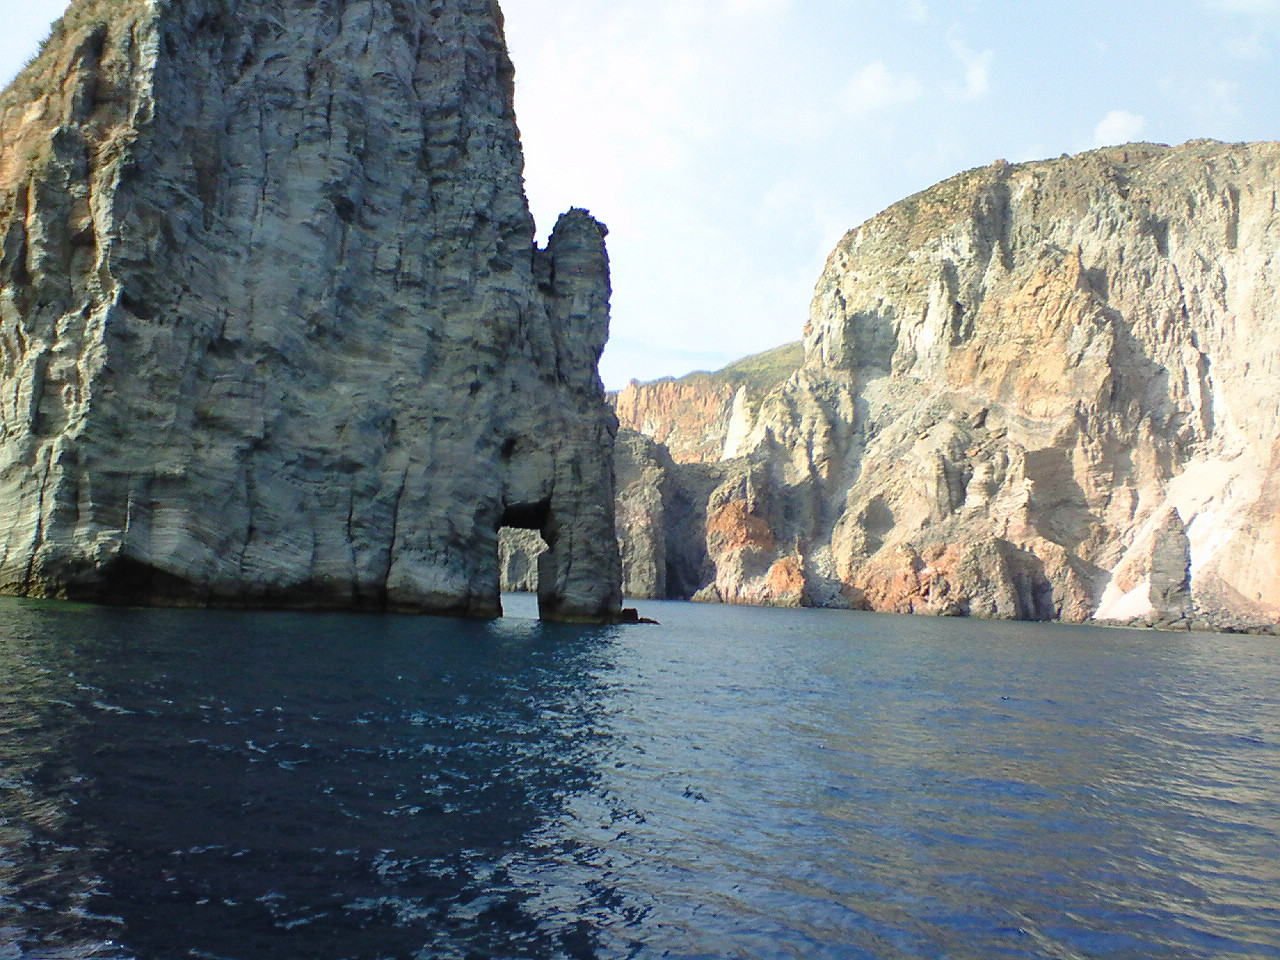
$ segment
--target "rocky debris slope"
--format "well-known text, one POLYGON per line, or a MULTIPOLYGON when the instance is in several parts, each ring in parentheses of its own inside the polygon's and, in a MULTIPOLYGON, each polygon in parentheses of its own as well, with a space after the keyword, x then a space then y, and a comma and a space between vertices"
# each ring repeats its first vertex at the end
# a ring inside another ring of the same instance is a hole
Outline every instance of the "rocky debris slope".
POLYGON ((538 528, 551 548, 540 575, 542 615, 562 619, 611 619, 620 602, 610 460, 616 424, 595 371, 607 335, 609 284, 603 227, 580 210, 565 215, 541 251, 522 191, 522 160, 500 13, 494 0, 334 4, 302 0, 75 0, 38 57, 0 98, 0 558, 0 591, 22 595, 153 603, 354 607, 489 616, 499 612, 498 527, 538 528))
POLYGON ((643 382, 634 380, 611 397, 621 425, 650 437, 665 445, 677 463, 712 462, 734 457, 743 438, 749 433, 760 400, 799 369, 805 356, 799 341, 742 359, 714 373, 696 372, 682 377, 643 382))
POLYGON ((1280 618, 1280 274, 1279 145, 1197 141, 1173 148, 1145 143, 1015 167, 1002 162, 963 174, 897 204, 845 236, 830 258, 816 289, 801 371, 762 399, 735 449, 743 466, 708 502, 707 549, 716 571, 700 596, 729 601, 846 605, 888 611, 1018 618, 1242 625, 1280 618))

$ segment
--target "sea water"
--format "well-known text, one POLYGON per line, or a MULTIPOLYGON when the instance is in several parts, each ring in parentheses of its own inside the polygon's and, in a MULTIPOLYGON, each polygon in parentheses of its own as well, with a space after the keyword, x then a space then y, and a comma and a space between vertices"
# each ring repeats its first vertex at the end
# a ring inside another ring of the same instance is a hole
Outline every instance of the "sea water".
POLYGON ((158 960, 381 960, 455 958, 759 958, 1163 958, 1280 957, 1280 644, 1275 639, 658 603, 640 605, 660 626, 581 628, 536 623, 530 598, 511 597, 508 619, 485 623, 419 617, 117 610, 0 600, 0 960, 91 958, 158 960))

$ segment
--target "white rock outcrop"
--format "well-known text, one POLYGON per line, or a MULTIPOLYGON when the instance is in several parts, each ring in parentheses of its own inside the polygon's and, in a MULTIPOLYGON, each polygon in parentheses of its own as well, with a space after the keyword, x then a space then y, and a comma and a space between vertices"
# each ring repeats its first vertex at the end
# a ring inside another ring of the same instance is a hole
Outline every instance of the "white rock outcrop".
POLYGON ((494 0, 331 4, 314 0, 75 0, 41 54, 0 98, 0 582, 3 593, 121 602, 369 608, 489 616, 499 612, 498 528, 536 527, 549 545, 539 576, 542 615, 553 619, 612 620, 620 603, 611 460, 616 423, 596 373, 608 326, 609 279, 603 227, 581 210, 562 216, 545 250, 538 249, 522 186, 522 154, 512 107, 512 70, 494 0))

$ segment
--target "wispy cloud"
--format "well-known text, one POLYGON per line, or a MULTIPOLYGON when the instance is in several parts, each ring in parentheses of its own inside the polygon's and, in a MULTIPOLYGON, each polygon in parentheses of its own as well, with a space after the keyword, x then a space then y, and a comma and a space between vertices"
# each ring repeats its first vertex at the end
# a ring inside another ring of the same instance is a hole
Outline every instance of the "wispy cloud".
POLYGON ((951 43, 952 50, 964 69, 964 81, 961 85, 951 84, 945 90, 952 99, 971 101, 980 99, 990 91, 990 71, 995 55, 993 50, 975 52, 960 41, 953 39, 951 43))
POLYGON ((866 115, 893 106, 919 99, 924 92, 923 86, 917 78, 908 74, 895 75, 886 66, 883 61, 877 60, 861 68, 852 79, 845 90, 844 101, 847 112, 857 115, 866 115))
POLYGON ((1126 110, 1111 110, 1095 127, 1093 138, 1095 147, 1121 144, 1135 141, 1141 137, 1146 126, 1146 118, 1126 110))
POLYGON ((906 13, 908 18, 919 23, 926 23, 929 19, 929 10, 924 0, 905 0, 906 13))

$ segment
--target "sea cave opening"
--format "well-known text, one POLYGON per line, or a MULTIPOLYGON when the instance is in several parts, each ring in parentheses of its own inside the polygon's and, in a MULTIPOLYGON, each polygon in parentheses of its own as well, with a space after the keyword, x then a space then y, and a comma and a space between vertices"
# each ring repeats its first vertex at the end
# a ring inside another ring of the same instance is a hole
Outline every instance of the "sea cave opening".
POLYGON ((536 598, 539 590, 539 566, 545 563, 543 556, 549 552, 549 546, 543 534, 549 514, 549 505, 545 503, 506 506, 498 528, 498 561, 501 592, 504 596, 503 616, 537 616, 536 598), (511 593, 519 596, 508 598, 513 602, 507 603, 507 597, 511 593))

